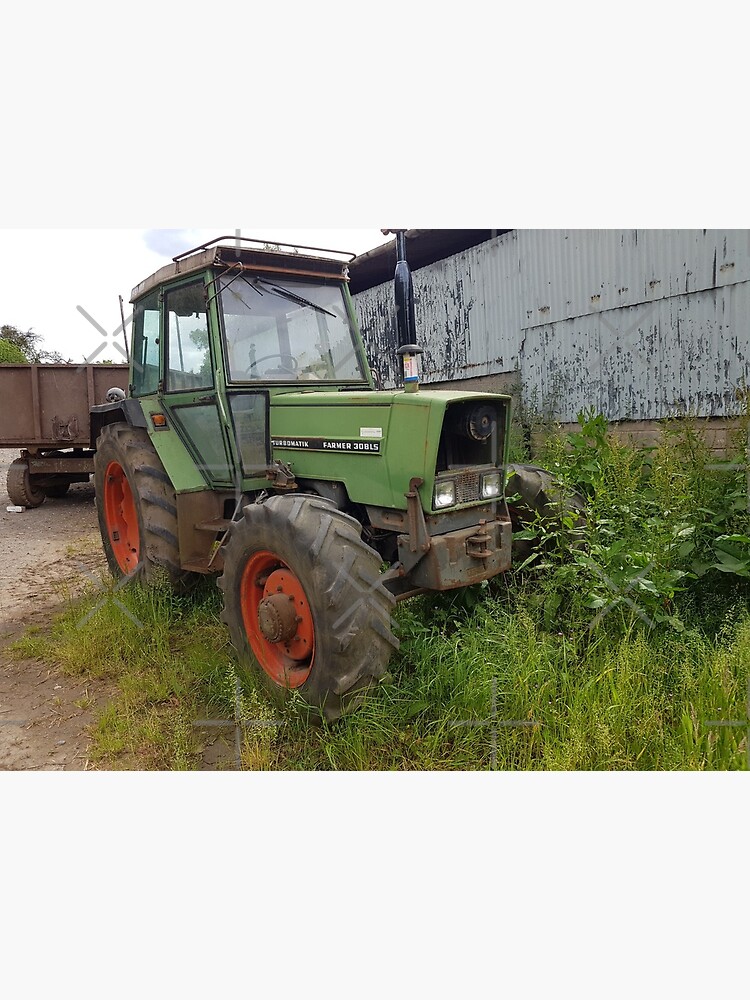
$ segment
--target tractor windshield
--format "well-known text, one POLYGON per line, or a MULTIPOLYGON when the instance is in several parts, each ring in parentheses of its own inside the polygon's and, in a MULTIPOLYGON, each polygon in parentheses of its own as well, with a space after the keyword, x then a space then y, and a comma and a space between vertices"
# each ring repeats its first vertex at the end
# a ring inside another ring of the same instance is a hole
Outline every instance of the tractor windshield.
POLYGON ((327 284, 284 278, 279 281, 269 277, 257 277, 244 273, 221 276, 219 283, 230 378, 231 382, 280 381, 366 382, 365 376, 341 285, 334 282, 327 284))

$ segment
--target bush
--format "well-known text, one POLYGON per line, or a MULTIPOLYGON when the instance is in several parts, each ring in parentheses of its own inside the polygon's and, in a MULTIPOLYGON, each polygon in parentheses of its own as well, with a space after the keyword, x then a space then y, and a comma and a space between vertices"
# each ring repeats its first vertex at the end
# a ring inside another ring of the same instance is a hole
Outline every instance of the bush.
POLYGON ((658 624, 681 632, 685 626, 680 607, 695 606, 694 600, 709 592, 735 592, 750 575, 750 523, 744 457, 740 452, 722 468, 711 455, 696 421, 681 419, 665 424, 659 447, 640 451, 612 437, 603 416, 591 412, 579 415, 579 429, 571 434, 548 438, 540 460, 568 486, 582 492, 588 500, 588 521, 582 545, 571 523, 530 525, 522 536, 536 538, 540 544, 521 570, 534 578, 535 602, 544 608, 546 627, 563 616, 568 623, 591 628, 592 621, 606 617, 626 629, 635 616, 650 628, 658 624))

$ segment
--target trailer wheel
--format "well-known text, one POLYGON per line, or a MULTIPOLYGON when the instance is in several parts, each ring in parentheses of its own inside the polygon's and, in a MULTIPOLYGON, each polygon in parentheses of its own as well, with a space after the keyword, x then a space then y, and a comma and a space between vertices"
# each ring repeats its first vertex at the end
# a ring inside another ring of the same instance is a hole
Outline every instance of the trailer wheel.
POLYGON ((219 586, 225 596, 223 616, 240 661, 263 686, 277 704, 284 705, 296 692, 310 709, 310 719, 333 721, 360 705, 365 691, 385 676, 388 660, 400 644, 391 631, 390 617, 396 600, 379 581, 381 557, 361 540, 361 525, 323 498, 307 496, 275 496, 263 503, 246 506, 241 519, 231 525, 219 586))
POLYGON ((120 423, 113 423, 103 428, 98 440, 94 463, 96 501, 99 524, 104 549, 111 572, 116 579, 128 578, 149 584, 167 583, 176 592, 187 592, 201 576, 182 570, 180 566, 176 500, 173 486, 145 430, 120 423))
POLYGON ((21 457, 11 463, 7 476, 7 492, 13 505, 31 508, 39 507, 44 501, 47 496, 42 489, 32 483, 27 461, 21 457))

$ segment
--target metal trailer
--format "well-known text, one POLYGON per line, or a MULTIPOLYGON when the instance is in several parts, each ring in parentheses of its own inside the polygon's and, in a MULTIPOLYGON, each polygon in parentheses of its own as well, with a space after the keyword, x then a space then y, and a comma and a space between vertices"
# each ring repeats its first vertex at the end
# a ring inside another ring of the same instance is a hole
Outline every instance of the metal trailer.
POLYGON ((94 450, 91 446, 90 429, 90 408, 106 402, 109 394, 116 389, 127 395, 129 373, 128 365, 2 364, 0 368, 0 448, 20 448, 20 456, 11 465, 7 477, 8 494, 13 504, 25 507, 37 507, 48 497, 63 497, 72 483, 87 482, 94 469, 94 450))

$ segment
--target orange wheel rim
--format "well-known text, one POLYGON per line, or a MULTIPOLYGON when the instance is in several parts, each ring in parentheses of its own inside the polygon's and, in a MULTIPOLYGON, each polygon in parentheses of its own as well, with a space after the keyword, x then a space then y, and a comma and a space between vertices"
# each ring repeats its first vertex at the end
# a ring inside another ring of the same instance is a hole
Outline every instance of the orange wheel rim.
POLYGON ((265 673, 278 685, 287 689, 296 689, 306 682, 312 669, 315 650, 315 630, 312 614, 307 596, 297 576, 281 558, 268 550, 252 554, 245 567, 240 584, 240 597, 244 627, 252 651, 265 673))
POLYGON ((107 531, 113 553, 120 570, 126 575, 133 573, 138 566, 140 553, 140 538, 136 506, 129 482, 121 465, 113 461, 107 467, 104 479, 104 513, 107 531))

